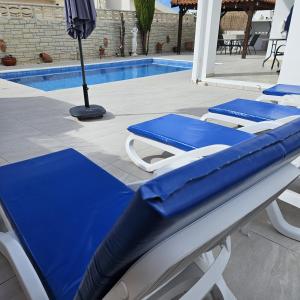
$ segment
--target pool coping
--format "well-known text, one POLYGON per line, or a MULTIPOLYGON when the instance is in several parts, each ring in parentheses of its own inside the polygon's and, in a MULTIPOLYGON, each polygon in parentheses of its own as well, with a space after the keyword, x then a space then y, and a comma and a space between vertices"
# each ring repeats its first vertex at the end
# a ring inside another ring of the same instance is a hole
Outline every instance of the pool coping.
MULTIPOLYGON (((0 78, 4 80, 10 80, 20 76, 20 73, 29 73, 22 77, 43 75, 47 75, 54 74, 54 72, 50 72, 47 74, 43 73, 43 71, 49 70, 49 71, 66 69, 70 71, 80 71, 80 64, 74 64, 70 65, 54 66, 47 67, 47 66, 40 68, 41 67, 33 68, 16 69, 8 70, 1 70, 0 73, 0 78), (30 74, 30 72, 37 72, 41 72, 41 74, 36 73, 30 74), (1 75, 3 74, 7 74, 7 77, 1 75), (13 73, 16 77, 11 77, 13 73)), ((116 60, 109 61, 97 63, 89 63, 85 64, 86 70, 92 70, 94 66, 113 67, 112 65, 116 65, 120 66, 128 64, 135 62, 143 62, 156 61, 161 63, 170 61, 179 63, 184 65, 177 66, 188 69, 192 69, 192 61, 188 60, 180 60, 167 58, 153 57, 147 58, 138 58, 134 59, 116 60)), ((57 73, 63 73, 62 71, 57 73)))

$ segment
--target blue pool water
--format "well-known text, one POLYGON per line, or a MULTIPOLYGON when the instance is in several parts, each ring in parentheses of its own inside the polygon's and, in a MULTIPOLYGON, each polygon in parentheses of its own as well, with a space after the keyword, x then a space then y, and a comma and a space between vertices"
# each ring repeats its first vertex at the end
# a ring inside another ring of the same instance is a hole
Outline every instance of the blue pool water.
MULTIPOLYGON (((191 69, 193 63, 183 61, 156 59, 141 59, 139 60, 135 60, 118 62, 87 65, 86 70, 87 81, 89 85, 99 84, 136 78, 156 75, 181 71, 191 69)), ((50 91, 78 87, 82 85, 82 80, 79 66, 64 67, 45 69, 7 72, 0 74, 0 78, 6 79, 17 83, 25 85, 45 91, 50 91)))

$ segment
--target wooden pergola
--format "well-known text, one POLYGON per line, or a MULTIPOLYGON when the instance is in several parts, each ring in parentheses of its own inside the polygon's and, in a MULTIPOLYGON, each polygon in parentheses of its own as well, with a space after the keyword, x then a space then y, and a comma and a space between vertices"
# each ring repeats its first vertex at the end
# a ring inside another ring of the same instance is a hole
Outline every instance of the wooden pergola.
MULTIPOLYGON (((245 34, 243 43, 242 58, 246 58, 250 36, 251 26, 254 13, 258 10, 274 10, 276 0, 222 0, 222 17, 226 13, 232 11, 245 11, 248 17, 247 20, 247 24, 245 30, 245 34)), ((178 37, 177 44, 177 53, 180 54, 181 50, 182 30, 183 18, 186 13, 189 9, 197 9, 198 0, 171 0, 171 7, 179 7, 178 37)))

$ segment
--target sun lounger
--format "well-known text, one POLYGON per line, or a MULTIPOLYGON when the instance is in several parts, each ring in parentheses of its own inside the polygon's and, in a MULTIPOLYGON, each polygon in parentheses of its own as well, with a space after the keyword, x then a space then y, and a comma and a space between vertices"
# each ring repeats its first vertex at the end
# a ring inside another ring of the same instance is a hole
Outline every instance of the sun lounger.
POLYGON ((300 109, 296 108, 297 107, 285 106, 271 103, 261 102, 253 100, 243 99, 237 99, 209 108, 209 112, 200 119, 205 120, 211 119, 214 120, 223 121, 234 124, 232 125, 247 126, 257 124, 254 128, 258 128, 264 126, 270 121, 274 124, 277 122, 283 124, 299 117, 300 113, 300 109))
MULTIPOLYGON (((265 111, 257 110, 260 112, 259 117, 252 114, 252 120, 243 119, 243 113, 239 112, 232 116, 224 115, 220 113, 209 112, 207 115, 203 116, 203 120, 214 119, 230 122, 246 126, 239 129, 230 128, 195 119, 177 115, 169 115, 128 127, 131 133, 126 142, 126 149, 129 156, 136 165, 149 172, 156 171, 157 175, 178 167, 190 162, 212 154, 252 138, 257 134, 265 131, 277 128, 300 117, 300 109, 287 107, 283 106, 284 112, 275 112, 278 105, 247 100, 237 99, 222 105, 229 105, 243 108, 250 104, 254 107, 267 107, 271 106, 270 113, 280 118, 275 121, 267 117, 267 108, 265 111), (134 145, 135 141, 139 141, 155 147, 174 155, 153 163, 147 162, 140 157, 135 150, 134 145), (253 120, 260 120, 260 123, 253 120), (299 111, 299 115, 294 114, 299 111), (249 123, 243 123, 244 120, 249 123)), ((276 202, 273 203, 273 209, 268 209, 268 215, 274 226, 279 232, 289 237, 300 241, 300 228, 291 225, 285 221, 276 202)), ((280 195, 279 199, 300 208, 300 195, 290 190, 287 190, 280 195)), ((300 168, 300 160, 298 159, 293 162, 296 167, 300 168)), ((224 107, 221 105, 216 107, 216 112, 224 107)))
POLYGON ((300 153, 300 121, 297 120, 261 136, 248 139, 225 150, 177 169, 144 184, 135 192, 131 189, 75 151, 71 149, 6 166, 0 168, 0 186, 1 214, 7 229, 0 234, 0 250, 12 264, 29 299, 61 299, 66 300, 103 299, 107 300, 130 299, 202 299, 216 284, 221 290, 226 299, 235 299, 221 277, 230 256, 230 242, 228 235, 273 201, 300 173, 290 162, 300 153), (211 253, 200 255, 218 244, 222 248, 217 257, 213 257, 211 253))
POLYGON ((254 137, 254 135, 232 129, 192 118, 173 114, 170 114, 156 119, 133 125, 128 128, 130 134, 126 142, 126 151, 133 162, 139 167, 148 172, 152 172, 170 164, 184 159, 188 156, 189 159, 193 157, 197 158, 209 155, 246 140, 254 137), (159 161, 154 163, 149 163, 140 158, 135 149, 134 145, 135 141, 139 141, 155 147, 161 150, 166 151, 174 155, 174 156, 159 161))
MULTIPOLYGON (((202 117, 202 120, 211 120, 227 122, 237 126, 245 126, 244 129, 240 127, 240 130, 245 130, 248 132, 261 132, 265 130, 269 130, 271 126, 277 123, 284 124, 300 117, 300 109, 295 107, 279 105, 271 103, 259 102, 254 100, 236 99, 225 103, 209 108, 209 112, 202 117)), ((285 221, 280 212, 279 207, 274 208, 274 210, 269 210, 268 213, 269 217, 272 221, 272 223, 277 230, 287 236, 300 241, 300 229, 290 225, 285 221)), ((279 196, 279 200, 286 202, 300 209, 300 195, 297 193, 290 190, 287 190, 279 196)), ((298 158, 292 163, 300 169, 300 158, 298 158)))
POLYGON ((258 98, 257 100, 262 101, 269 101, 277 103, 283 105, 287 105, 291 106, 300 107, 300 86, 294 85, 278 84, 270 88, 266 89, 263 91, 263 95, 258 98))
POLYGON ((300 95, 300 86, 295 85, 277 84, 269 88, 264 90, 262 94, 274 96, 279 96, 279 97, 287 95, 300 95))

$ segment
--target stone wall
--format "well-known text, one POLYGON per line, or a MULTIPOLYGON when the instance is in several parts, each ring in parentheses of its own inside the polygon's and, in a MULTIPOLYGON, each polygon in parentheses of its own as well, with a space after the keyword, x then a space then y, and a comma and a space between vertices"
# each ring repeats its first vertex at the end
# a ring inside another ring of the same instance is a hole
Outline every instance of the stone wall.
MULTIPOLYGON (((64 16, 64 11, 62 7, 42 5, 11 5, 0 3, 0 39, 3 38, 7 45, 7 53, 11 54, 17 57, 19 63, 38 62, 40 52, 46 52, 50 54, 54 60, 64 60, 77 59, 78 55, 77 42, 75 41, 66 34, 64 16)), ((108 46, 106 49, 106 56, 114 56, 120 44, 119 40, 120 20, 120 11, 106 10, 98 10, 97 27, 91 36, 83 42, 83 45, 86 58, 94 58, 98 57, 98 50, 100 45, 103 45, 103 38, 108 38, 108 46)), ((177 15, 157 13, 154 18, 150 41, 150 54, 154 54, 157 42, 164 43, 163 48, 163 52, 170 52, 177 42, 177 15), (167 36, 169 36, 169 43, 167 43, 167 36)), ((123 11, 126 28, 125 50, 127 56, 131 50, 131 31, 136 21, 135 12, 123 11)), ((193 15, 188 15, 184 18, 183 35, 183 44, 194 40, 195 30, 195 20, 193 15)), ((139 38, 139 52, 141 48, 141 42, 139 38)))

